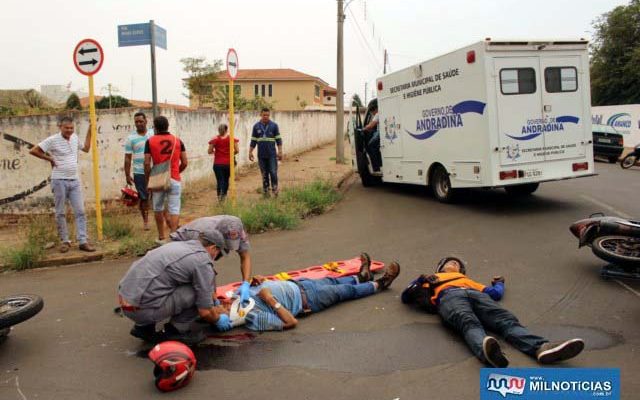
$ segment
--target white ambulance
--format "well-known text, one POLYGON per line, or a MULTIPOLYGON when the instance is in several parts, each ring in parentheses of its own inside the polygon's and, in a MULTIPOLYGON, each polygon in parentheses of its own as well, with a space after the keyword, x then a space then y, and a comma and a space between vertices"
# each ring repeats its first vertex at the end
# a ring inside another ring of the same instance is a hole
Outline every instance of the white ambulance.
POLYGON ((584 40, 552 41, 496 41, 488 39, 456 51, 384 76, 377 80, 378 127, 382 168, 371 168, 377 147, 371 132, 363 130, 374 117, 369 106, 363 123, 357 112, 352 141, 353 163, 365 187, 381 181, 430 186, 436 198, 444 202, 451 201, 459 188, 491 188, 504 187, 510 194, 525 195, 533 193, 541 182, 591 176, 594 170, 591 125, 588 42, 584 40))

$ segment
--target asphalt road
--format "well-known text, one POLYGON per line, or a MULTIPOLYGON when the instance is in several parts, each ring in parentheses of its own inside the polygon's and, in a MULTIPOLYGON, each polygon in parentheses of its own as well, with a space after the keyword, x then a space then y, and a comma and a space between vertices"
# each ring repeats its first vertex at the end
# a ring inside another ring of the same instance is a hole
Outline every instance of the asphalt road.
MULTIPOLYGON (((392 185, 366 189, 356 182, 336 209, 323 216, 310 219, 298 230, 252 236, 254 273, 272 273, 357 256, 363 249, 381 261, 399 260, 403 272, 388 292, 342 305, 302 320, 295 330, 251 336, 239 329, 231 339, 213 338, 195 350, 201 366, 192 383, 181 391, 161 396, 152 385, 152 363, 140 355, 146 347, 129 335, 130 322, 113 314, 116 285, 132 260, 98 263, 4 275, 0 276, 0 294, 31 292, 44 296, 46 307, 36 318, 17 326, 0 348, 0 399, 141 399, 145 398, 226 399, 286 398, 291 399, 473 399, 479 397, 479 363, 468 351, 463 342, 440 324, 438 318, 403 306, 398 299, 404 284, 420 273, 431 271, 439 258, 454 253, 468 261, 469 275, 485 282, 498 273, 506 277, 507 293, 503 301, 528 327, 553 339, 581 336, 586 340, 587 350, 564 367, 621 367, 623 398, 637 398, 640 386, 636 378, 639 365, 640 284, 601 280, 598 273, 603 264, 586 248, 579 250, 567 227, 574 221, 596 211, 620 215, 640 215, 640 170, 621 171, 620 166, 596 163, 598 177, 544 184, 531 198, 514 200, 501 191, 475 191, 458 205, 439 204, 422 189, 392 185)), ((239 279, 236 254, 219 265, 219 284, 239 279)), ((504 344, 512 366, 534 367, 536 362, 504 344)))

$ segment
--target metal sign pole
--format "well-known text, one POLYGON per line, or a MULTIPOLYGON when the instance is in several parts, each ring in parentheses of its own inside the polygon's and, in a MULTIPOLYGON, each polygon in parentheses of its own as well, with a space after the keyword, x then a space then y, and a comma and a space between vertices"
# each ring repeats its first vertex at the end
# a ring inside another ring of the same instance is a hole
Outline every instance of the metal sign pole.
POLYGON ((101 207, 99 165, 99 158, 97 141, 96 117, 94 91, 94 84, 93 75, 88 75, 89 97, 89 104, 90 126, 91 143, 93 171, 93 176, 95 192, 95 199, 96 205, 95 207, 96 215, 97 239, 102 242, 103 238, 103 225, 101 207))
POLYGON ((230 140, 230 178, 229 187, 230 195, 233 208, 236 204, 235 177, 235 151, 234 128, 235 124, 234 117, 234 82, 231 78, 229 81, 229 118, 230 140))
POLYGON ((152 88, 152 111, 154 119, 157 116, 158 112, 157 94, 156 75, 156 59, 155 50, 156 46, 155 39, 155 27, 154 20, 150 20, 149 24, 150 36, 150 42, 151 64, 152 88))

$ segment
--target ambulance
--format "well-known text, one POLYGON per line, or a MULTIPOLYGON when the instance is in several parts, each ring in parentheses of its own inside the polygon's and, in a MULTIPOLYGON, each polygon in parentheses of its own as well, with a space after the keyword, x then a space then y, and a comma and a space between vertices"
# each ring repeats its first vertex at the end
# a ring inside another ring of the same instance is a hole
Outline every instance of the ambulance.
POLYGON ((379 155, 382 161, 381 169, 373 170, 371 160, 377 147, 371 139, 372 133, 363 129, 375 117, 369 107, 363 120, 358 112, 352 125, 352 163, 365 187, 384 182, 428 185, 438 201, 451 202, 463 188, 502 188, 512 195, 530 195, 544 182, 592 176, 594 171, 591 123, 588 40, 538 41, 499 41, 487 39, 447 54, 377 78, 378 130, 380 136, 379 155))

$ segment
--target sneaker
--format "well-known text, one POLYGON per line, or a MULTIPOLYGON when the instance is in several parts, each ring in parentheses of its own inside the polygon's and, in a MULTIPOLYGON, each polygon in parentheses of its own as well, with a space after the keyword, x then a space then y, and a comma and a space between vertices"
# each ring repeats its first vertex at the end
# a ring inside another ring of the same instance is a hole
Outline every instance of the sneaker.
POLYGON ((95 252, 96 250, 97 249, 90 244, 88 243, 84 243, 79 245, 79 250, 87 252, 95 252))
POLYGON ((59 249, 60 253, 67 253, 70 249, 70 243, 68 242, 63 242, 60 247, 59 249))
POLYGON ((387 289, 395 279, 396 279, 400 272, 400 266, 397 261, 392 261, 386 268, 384 275, 380 278, 375 281, 378 283, 378 289, 383 290, 387 289))
POLYGON ((158 337, 157 333, 155 329, 155 324, 143 325, 136 325, 131 329, 130 333, 131 335, 144 341, 150 343, 154 343, 158 342, 158 337))
POLYGON ((496 368, 506 368, 509 364, 508 360, 502 351, 498 341, 494 337, 486 336, 483 341, 483 346, 482 344, 484 358, 489 365, 496 368))
POLYGON ((171 340, 172 341, 178 341, 183 343, 188 346, 195 345, 205 340, 206 336, 202 330, 195 332, 191 330, 185 332, 181 332, 170 323, 164 325, 163 341, 171 340))
POLYGON ((362 283, 374 280, 373 279, 373 275, 370 270, 371 261, 370 257, 366 252, 362 252, 360 256, 361 264, 360 269, 357 275, 358 283, 362 283))
POLYGON ((161 246, 169 242, 168 241, 165 237, 165 239, 157 239, 154 241, 156 245, 161 246))
POLYGON ((576 356, 584 349, 584 340, 577 338, 558 343, 545 343, 537 350, 536 355, 537 359, 540 364, 548 364, 567 360, 576 356))

